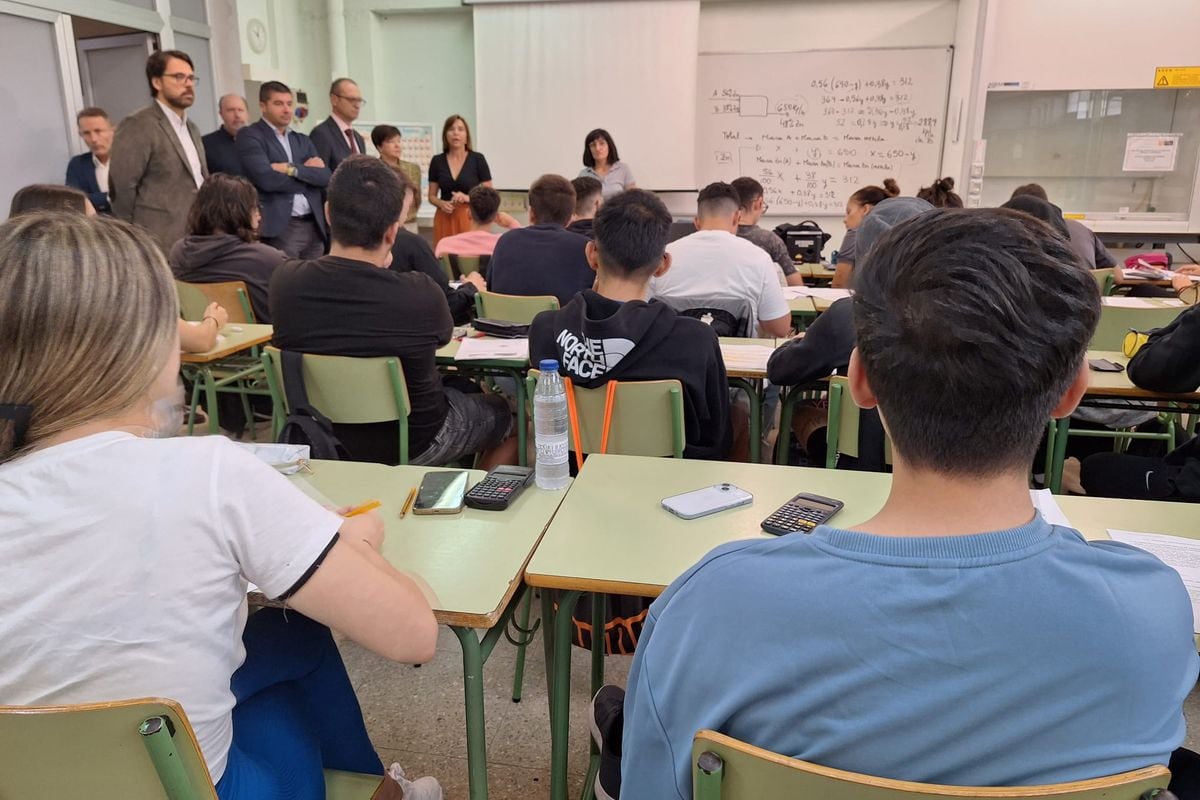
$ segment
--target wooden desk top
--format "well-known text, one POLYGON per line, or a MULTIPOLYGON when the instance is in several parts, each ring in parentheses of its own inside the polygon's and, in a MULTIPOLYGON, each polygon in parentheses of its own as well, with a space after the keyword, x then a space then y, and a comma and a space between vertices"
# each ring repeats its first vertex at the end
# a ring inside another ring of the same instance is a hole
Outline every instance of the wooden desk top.
MULTIPOLYGON (((1115 372, 1101 372, 1089 369, 1089 385, 1084 398, 1103 397, 1154 400, 1180 401, 1194 403, 1200 401, 1200 390, 1188 393, 1169 393, 1155 392, 1135 386, 1129 378, 1127 371, 1115 372)), ((1102 358, 1127 366, 1129 359, 1120 351, 1090 351, 1086 354, 1089 359, 1102 358)))
MULTIPOLYGON (((455 515, 407 515, 403 520, 397 516, 409 492, 431 468, 414 466, 390 466, 358 462, 312 461, 313 474, 300 473, 290 477, 297 487, 320 502, 346 506, 377 498, 383 503, 379 511, 385 523, 386 536, 382 552, 389 562, 418 579, 440 623, 477 628, 494 627, 521 584, 524 567, 565 493, 542 491, 531 485, 525 489, 509 509, 498 512, 467 509, 455 515)), ((483 470, 470 470, 469 486, 485 476, 483 470)))
POLYGON ((732 378, 765 379, 767 362, 772 352, 786 341, 785 339, 720 337, 720 345, 726 368, 727 376, 732 378))
POLYGON ((217 345, 205 353, 181 353, 181 362, 187 364, 202 364, 214 362, 255 346, 270 343, 273 331, 272 325, 266 324, 258 324, 241 323, 232 325, 227 325, 219 331, 217 345))

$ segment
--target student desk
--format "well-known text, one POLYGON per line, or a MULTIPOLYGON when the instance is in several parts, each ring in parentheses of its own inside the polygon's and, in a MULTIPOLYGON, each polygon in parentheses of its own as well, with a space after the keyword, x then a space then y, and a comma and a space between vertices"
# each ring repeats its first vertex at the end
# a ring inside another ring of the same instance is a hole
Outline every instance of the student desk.
MULTIPOLYGON (((582 591, 655 597, 713 547, 733 540, 766 536, 759 528, 760 521, 798 492, 807 491, 844 500, 847 504, 835 520, 840 526, 859 524, 880 510, 890 486, 891 475, 765 465, 604 455, 590 455, 526 568, 525 580, 529 586, 562 590, 556 616, 550 591, 542 591, 543 627, 549 672, 553 675, 551 701, 552 749, 551 798, 562 800, 566 792, 572 611, 582 591), (723 482, 732 482, 754 494, 753 504, 695 520, 680 520, 659 506, 664 497, 723 482)), ((600 649, 593 651, 593 692, 602 684, 603 638, 593 637, 600 649)))
MULTIPOLYGON (((227 325, 219 331, 217 344, 211 349, 202 353, 181 353, 182 370, 194 383, 193 395, 189 417, 189 434, 193 431, 195 402, 201 389, 205 392, 205 401, 210 434, 220 433, 217 406, 217 390, 254 376, 262 371, 261 363, 244 361, 234 364, 224 364, 218 363, 238 353, 269 342, 273 332, 272 325, 242 323, 234 325, 227 325), (218 367, 221 373, 219 377, 212 371, 218 367)), ((254 390, 248 393, 268 395, 270 392, 254 390)), ((253 419, 246 422, 253 427, 253 419)))
POLYGON ((769 338, 720 337, 720 345, 729 385, 746 391, 750 402, 749 434, 750 438, 750 460, 756 464, 760 459, 762 428, 762 411, 765 392, 766 368, 768 359, 776 347, 784 340, 769 338))
MULTIPOLYGON (((387 531, 381 554, 393 565, 413 576, 423 590, 439 622, 452 628, 462 646, 470 797, 476 800, 487 798, 486 735, 484 715, 483 666, 503 633, 521 597, 523 569, 565 494, 528 487, 509 509, 500 512, 466 509, 456 515, 409 515, 397 518, 411 488, 417 487, 428 467, 386 465, 352 462, 312 461, 312 474, 298 473, 290 478, 300 489, 321 502, 346 505, 377 497, 383 504, 379 510, 387 531)), ((470 470, 471 485, 484 476, 484 471, 470 470)))
MULTIPOLYGON (((1163 280, 1152 280, 1135 278, 1135 277, 1126 277, 1124 267, 1113 267, 1113 285, 1127 287, 1143 285, 1170 288, 1172 283, 1169 279, 1163 280)), ((1175 264, 1168 269, 1176 270, 1183 266, 1197 266, 1195 265, 1175 264)))
MULTIPOLYGON (((1150 391, 1134 385, 1126 372, 1101 372, 1089 369, 1089 384, 1081 405, 1104 407, 1104 400, 1112 399, 1148 401, 1156 404, 1161 409, 1184 410, 1200 414, 1200 391, 1187 393, 1167 393, 1150 391)), ((1070 425, 1070 417, 1054 420, 1049 432, 1047 446, 1052 454, 1051 458, 1050 473, 1047 477, 1047 486, 1057 495, 1061 490, 1062 473, 1070 425)), ((1128 358, 1118 351, 1087 351, 1087 359, 1103 358, 1127 367, 1128 358)))
POLYGON ((505 377, 511 378, 515 384, 516 422, 518 441, 518 462, 520 466, 527 466, 526 438, 527 434, 525 377, 530 367, 528 359, 518 360, 508 360, 504 359, 486 360, 455 361, 455 357, 462 341, 458 339, 453 339, 435 352, 435 364, 444 369, 453 366, 456 370, 475 374, 505 377))
POLYGON ((836 266, 823 262, 820 264, 815 264, 797 261, 795 264, 796 271, 804 278, 806 284, 821 283, 831 282, 836 274, 836 266))

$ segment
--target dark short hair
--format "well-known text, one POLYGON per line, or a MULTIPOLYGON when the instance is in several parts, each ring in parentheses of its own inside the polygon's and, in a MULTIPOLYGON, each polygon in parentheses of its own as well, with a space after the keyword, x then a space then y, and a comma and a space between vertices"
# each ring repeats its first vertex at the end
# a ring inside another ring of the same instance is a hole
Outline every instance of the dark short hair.
POLYGON ((352 83, 358 85, 353 79, 346 77, 336 78, 331 84, 329 92, 330 95, 337 95, 341 84, 344 83, 352 83))
POLYGON ((595 167, 595 160, 590 151, 590 145, 595 141, 602 138, 607 142, 609 154, 608 155, 607 164, 611 165, 619 162, 619 157, 615 143, 611 135, 605 129, 594 129, 585 136, 585 144, 583 154, 583 163, 585 167, 591 168, 595 167))
POLYGON ((94 106, 84 107, 77 115, 76 118, 77 123, 85 118, 100 117, 110 121, 108 113, 102 108, 94 106))
POLYGON ((398 138, 402 137, 401 131, 395 126, 387 124, 381 124, 375 126, 372 130, 370 135, 372 143, 378 150, 384 143, 393 138, 398 138))
POLYGON ((1017 187, 1013 191, 1011 197, 1016 197, 1026 195, 1032 196, 1048 202, 1048 196, 1045 190, 1040 184, 1034 183, 1028 183, 1017 187))
POLYGON ((472 218, 478 223, 482 224, 491 222, 498 215, 501 202, 501 197, 495 189, 481 184, 473 188, 469 193, 469 207, 472 218))
POLYGON ((761 183, 750 177, 744 176, 736 179, 730 184, 738 195, 740 208, 745 210, 750 208, 756 200, 764 195, 764 189, 761 183))
POLYGON ((594 224, 595 243, 602 267, 626 277, 641 277, 648 278, 661 261, 668 242, 672 218, 662 200, 652 193, 644 190, 632 189, 621 193, 605 203, 598 212, 594 224))
POLYGON ((730 184, 722 182, 715 182, 707 185, 699 193, 697 201, 698 215, 702 217, 719 215, 733 212, 740 208, 740 199, 738 193, 730 184))
POLYGON ((9 214, 10 218, 29 213, 40 211, 62 211, 82 214, 86 213, 87 195, 77 188, 59 185, 33 184, 19 189, 12 197, 9 214))
POLYGON ((343 246, 371 249, 379 247, 388 228, 400 221, 404 198, 405 178, 381 160, 360 154, 354 154, 344 159, 335 171, 328 186, 327 196, 330 229, 332 240, 343 246))
POLYGON ((891 178, 883 180, 883 186, 871 185, 860 188, 849 197, 852 202, 862 205, 875 205, 890 197, 894 197, 900 195, 900 189, 897 182, 891 178))
POLYGON ((534 213, 539 224, 567 225, 573 213, 576 201, 575 192, 569 180, 562 176, 554 174, 545 174, 535 180, 530 189, 528 200, 530 208, 534 213))
POLYGON ((152 82, 154 78, 162 78, 165 73, 168 61, 172 58, 184 61, 194 70, 194 63, 188 54, 180 50, 167 50, 153 52, 148 58, 146 63, 145 72, 151 97, 158 97, 152 82))
POLYGON ((1021 212, 1032 216, 1051 227, 1058 235, 1070 239, 1070 231, 1060 208, 1046 200, 1041 199, 1032 194, 1016 195, 1011 198, 1000 207, 1021 212))
POLYGON ((894 227, 879 238, 868 259, 856 267, 853 307, 857 346, 867 378, 894 443, 906 463, 936 472, 978 477, 1029 467, 1052 411, 1077 375, 1100 314, 1097 284, 1065 241, 1028 216, 998 209, 930 211, 894 227))
POLYGON ((581 214, 588 210, 586 205, 604 190, 602 182, 589 176, 581 176, 571 180, 571 184, 576 194, 575 214, 581 214))
POLYGON ((452 114, 445 120, 442 131, 442 136, 443 152, 448 152, 450 148, 448 141, 448 132, 451 126, 457 121, 461 121, 466 131, 466 137, 465 148, 468 152, 472 150, 472 143, 470 127, 465 118, 457 114, 452 114))
POLYGON ((285 84, 279 81, 267 81, 260 86, 259 95, 259 103, 267 102, 272 94, 292 94, 292 90, 285 84))
POLYGON ((945 177, 936 181, 930 186, 920 188, 915 196, 926 201, 936 208, 964 208, 962 198, 954 190, 955 183, 953 177, 945 177))
POLYGON ((253 184, 245 177, 223 173, 213 173, 203 183, 192 202, 187 219, 187 230, 190 235, 209 236, 220 233, 235 235, 245 242, 254 242, 257 237, 253 227, 252 215, 258 204, 258 193, 253 184))

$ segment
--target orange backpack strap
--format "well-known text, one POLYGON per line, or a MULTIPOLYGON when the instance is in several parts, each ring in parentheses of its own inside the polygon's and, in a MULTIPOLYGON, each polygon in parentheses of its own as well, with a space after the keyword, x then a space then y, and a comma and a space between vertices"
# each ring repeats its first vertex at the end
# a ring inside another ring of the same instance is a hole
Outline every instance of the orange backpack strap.
POLYGON ((602 431, 602 438, 600 452, 602 454, 606 453, 610 436, 612 415, 615 407, 617 389, 619 381, 612 380, 607 383, 606 390, 606 398, 602 431))
POLYGON ((568 419, 575 445, 575 454, 577 471, 583 468, 583 454, 581 445, 579 421, 575 398, 573 382, 570 377, 563 376, 563 380, 568 412, 568 419))

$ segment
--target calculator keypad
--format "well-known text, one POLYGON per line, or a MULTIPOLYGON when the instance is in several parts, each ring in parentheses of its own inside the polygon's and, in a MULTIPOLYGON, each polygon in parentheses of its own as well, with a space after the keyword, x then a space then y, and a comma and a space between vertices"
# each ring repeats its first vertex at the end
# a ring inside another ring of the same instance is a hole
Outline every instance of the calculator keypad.
POLYGON ((801 532, 808 533, 831 518, 836 511, 807 505, 802 498, 794 498, 773 513, 761 523, 761 527, 765 530, 772 533, 786 533, 801 532))
POLYGON ((501 507, 505 505, 511 497, 523 487, 524 482, 518 479, 485 478, 477 484, 469 491, 467 496, 485 505, 501 507))

